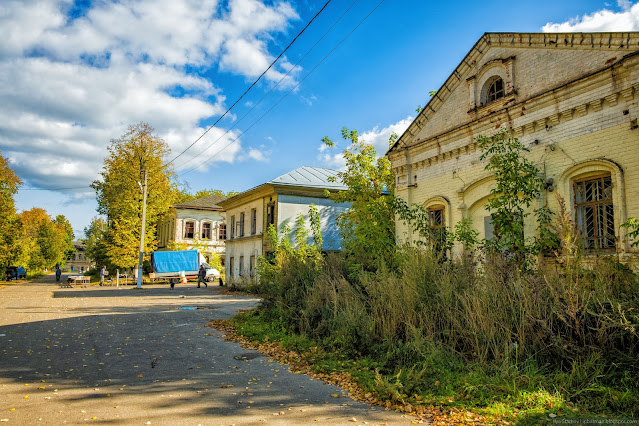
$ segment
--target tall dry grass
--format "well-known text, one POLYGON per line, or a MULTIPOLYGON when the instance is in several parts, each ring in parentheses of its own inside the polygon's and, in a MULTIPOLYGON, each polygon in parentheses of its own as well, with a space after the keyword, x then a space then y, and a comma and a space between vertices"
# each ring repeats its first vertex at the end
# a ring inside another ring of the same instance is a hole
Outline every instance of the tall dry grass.
POLYGON ((602 261, 591 270, 581 268, 576 264, 560 267, 550 265, 533 273, 519 270, 502 258, 488 256, 479 268, 468 257, 461 262, 443 262, 427 250, 405 247, 399 253, 397 270, 383 267, 374 273, 361 271, 354 276, 347 259, 340 255, 309 259, 282 255, 261 279, 260 288, 265 299, 264 309, 269 310, 286 329, 308 336, 327 348, 356 356, 365 356, 378 361, 380 372, 396 374, 404 393, 408 389, 416 391, 433 377, 460 368, 458 361, 517 376, 526 376, 520 371, 533 363, 549 373, 562 375, 561 387, 577 386, 589 390, 604 377, 613 387, 615 380, 624 380, 627 386, 636 388, 639 371, 639 287, 636 275, 618 264, 602 261))

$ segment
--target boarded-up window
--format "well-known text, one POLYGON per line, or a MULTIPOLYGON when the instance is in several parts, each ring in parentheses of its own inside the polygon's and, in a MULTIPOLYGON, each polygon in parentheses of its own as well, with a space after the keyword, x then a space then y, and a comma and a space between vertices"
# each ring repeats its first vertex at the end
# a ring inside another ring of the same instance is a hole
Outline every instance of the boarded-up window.
POLYGON ((596 177, 578 180, 574 184, 576 218, 577 226, 582 238, 584 248, 588 250, 607 249, 615 249, 615 241, 614 214, 612 191, 612 181, 610 173, 596 177))
POLYGON ((242 277, 244 273, 244 256, 240 256, 239 265, 239 276, 242 277))
POLYGON ((495 238, 494 227, 491 216, 485 216, 484 219, 484 225, 485 239, 488 240, 495 238))

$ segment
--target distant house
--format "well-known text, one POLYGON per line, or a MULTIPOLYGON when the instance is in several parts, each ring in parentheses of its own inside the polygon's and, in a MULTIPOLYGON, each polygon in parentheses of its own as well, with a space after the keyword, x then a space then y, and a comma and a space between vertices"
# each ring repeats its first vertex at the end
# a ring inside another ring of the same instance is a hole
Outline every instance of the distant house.
POLYGON ((349 203, 335 203, 327 197, 324 190, 339 191, 347 188, 339 182, 332 182, 330 178, 338 176, 336 171, 322 168, 302 167, 220 202, 226 213, 229 225, 226 246, 226 276, 228 280, 249 279, 255 276, 257 258, 268 254, 270 250, 266 237, 266 231, 269 225, 274 225, 279 232, 284 224, 288 223, 293 231, 296 218, 300 213, 305 214, 308 227, 308 211, 311 204, 316 205, 320 213, 322 234, 324 243, 323 250, 328 251, 341 249, 341 241, 335 221, 338 215, 348 209, 349 203))
POLYGON ((79 241, 74 241, 73 243, 75 251, 66 261, 66 266, 70 271, 83 273, 92 269, 96 266, 94 261, 86 256, 86 248, 85 244, 79 241))
POLYGON ((216 253, 224 263, 225 243, 227 235, 225 214, 220 204, 224 197, 214 195, 174 205, 167 216, 158 224, 158 250, 185 249, 198 249, 209 261, 212 254, 216 253))

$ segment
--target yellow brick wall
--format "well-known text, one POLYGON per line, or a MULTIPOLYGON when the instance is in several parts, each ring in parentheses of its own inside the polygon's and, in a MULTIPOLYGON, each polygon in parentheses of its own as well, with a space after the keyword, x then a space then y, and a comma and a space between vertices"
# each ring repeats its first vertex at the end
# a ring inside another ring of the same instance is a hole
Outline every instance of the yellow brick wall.
MULTIPOLYGON (((632 58, 616 69, 590 75, 548 93, 521 100, 521 93, 528 95, 561 81, 572 81, 586 70, 598 67, 610 58, 611 52, 557 51, 546 52, 538 49, 515 49, 517 57, 514 76, 517 93, 513 104, 472 121, 467 109, 469 93, 466 85, 460 84, 425 126, 409 148, 395 150, 389 154, 397 182, 397 195, 409 202, 426 206, 435 202, 445 204, 447 225, 451 227, 464 217, 472 216, 475 229, 484 237, 484 217, 490 214, 483 208, 494 181, 485 169, 486 162, 478 160, 481 153, 474 142, 479 134, 494 134, 501 127, 510 128, 531 151, 526 156, 536 163, 546 178, 554 178, 555 192, 545 192, 533 208, 547 204, 554 212, 558 211, 557 194, 561 194, 572 211, 572 181, 599 172, 610 172, 613 178, 613 192, 616 234, 624 241, 624 231, 618 226, 629 217, 639 217, 639 129, 630 128, 639 115, 639 61, 632 58), (470 123, 446 132, 453 122, 451 117, 470 123)), ((491 48, 484 57, 485 62, 515 52, 511 49, 491 48)), ((412 240, 408 227, 398 222, 397 233, 402 240, 412 240)), ((526 222, 526 236, 534 236, 536 224, 532 215, 526 222)), ((628 242, 619 241, 619 251, 637 253, 628 242)))

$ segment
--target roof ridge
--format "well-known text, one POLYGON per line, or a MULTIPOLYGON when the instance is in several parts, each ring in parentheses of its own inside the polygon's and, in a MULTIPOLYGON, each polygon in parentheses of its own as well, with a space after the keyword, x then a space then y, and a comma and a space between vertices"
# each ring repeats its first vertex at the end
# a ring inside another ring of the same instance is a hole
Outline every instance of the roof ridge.
POLYGON ((406 138, 410 139, 420 131, 421 127, 436 110, 433 106, 437 102, 444 102, 452 90, 462 79, 463 74, 472 68, 472 55, 478 55, 475 59, 484 56, 486 51, 493 45, 500 46, 506 44, 519 47, 544 47, 550 49, 564 48, 568 46, 595 49, 611 49, 615 47, 631 52, 636 50, 636 46, 631 46, 630 39, 639 38, 639 31, 617 31, 615 32, 559 32, 555 33, 535 32, 484 32, 467 52, 462 59, 440 86, 436 93, 430 98, 424 107, 390 148, 386 151, 386 155, 398 147, 406 138), (618 45, 617 41, 621 41, 621 45, 618 45))

